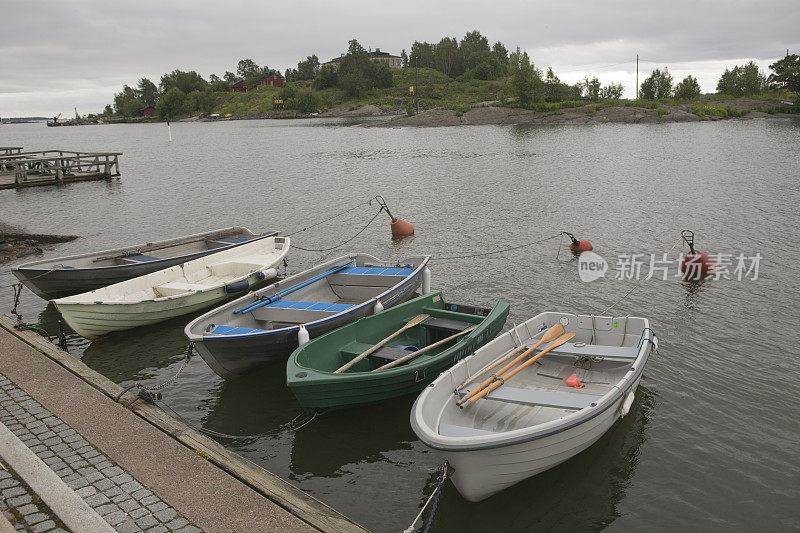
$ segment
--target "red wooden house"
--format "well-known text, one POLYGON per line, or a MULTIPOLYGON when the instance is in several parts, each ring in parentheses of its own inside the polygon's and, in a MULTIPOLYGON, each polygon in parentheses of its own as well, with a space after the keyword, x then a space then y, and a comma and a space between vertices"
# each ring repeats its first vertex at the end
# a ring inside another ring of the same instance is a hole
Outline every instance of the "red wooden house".
POLYGON ((246 84, 244 80, 239 80, 237 81, 231 85, 232 89, 233 92, 238 93, 243 93, 247 92, 247 88, 246 84))
POLYGON ((259 81, 259 86, 269 86, 281 88, 284 87, 284 77, 277 73, 274 73, 269 76, 261 78, 259 81))

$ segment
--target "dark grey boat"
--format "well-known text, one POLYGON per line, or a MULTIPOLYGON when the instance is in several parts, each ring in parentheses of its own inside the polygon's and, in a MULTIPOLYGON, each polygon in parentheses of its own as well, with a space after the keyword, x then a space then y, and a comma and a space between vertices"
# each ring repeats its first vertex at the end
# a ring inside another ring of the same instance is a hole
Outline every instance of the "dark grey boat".
POLYGON ((31 262, 12 268, 13 274, 33 292, 42 298, 52 300, 86 292, 157 271, 210 254, 275 235, 279 232, 271 232, 259 235, 244 227, 232 227, 224 229, 157 242, 116 249, 31 262))
POLYGON ((185 333, 203 359, 217 374, 226 379, 239 377, 256 368, 273 361, 284 360, 298 347, 302 324, 311 339, 361 318, 411 299, 422 284, 429 291, 430 271, 426 268, 430 257, 422 256, 406 258, 391 264, 370 255, 355 254, 329 261, 222 306, 197 318, 186 326, 185 333))

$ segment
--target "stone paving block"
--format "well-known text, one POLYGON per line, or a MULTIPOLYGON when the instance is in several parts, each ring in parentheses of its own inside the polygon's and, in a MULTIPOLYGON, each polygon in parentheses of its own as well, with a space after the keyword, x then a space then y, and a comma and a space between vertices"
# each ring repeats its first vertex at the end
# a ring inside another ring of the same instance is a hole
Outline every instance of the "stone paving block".
MULTIPOLYGON (((81 436, 76 434, 74 430, 70 430, 71 434, 65 437, 63 435, 62 437, 65 443, 72 443, 80 440, 84 440, 81 436)), ((85 447, 86 444, 81 445, 85 447)))
POLYGON ((152 495, 152 491, 151 493, 148 489, 143 488, 132 493, 132 496, 138 500, 152 495))
POLYGON ((90 445, 87 445, 77 450, 77 454, 78 453, 82 455, 86 458, 88 457, 92 457, 94 455, 89 455, 90 452, 95 452, 95 455, 99 453, 90 445))
POLYGON ((135 520, 137 520, 142 517, 147 515, 150 514, 148 510, 144 508, 139 508, 128 512, 129 516, 135 520))
POLYGON ((136 519, 136 524, 141 528, 146 530, 147 529, 159 525, 158 519, 151 515, 147 515, 137 520, 136 519))
POLYGON ((149 533, 167 533, 170 531, 163 525, 158 525, 158 526, 145 530, 149 533))
POLYGON ((136 491, 142 488, 142 485, 138 482, 134 480, 129 482, 121 484, 120 486, 123 490, 129 493, 135 492, 136 491))
POLYGON ((48 515, 44 513, 38 512, 24 516, 23 515, 23 519, 28 525, 32 525, 43 521, 48 519, 48 515))
POLYGON ((19 496, 26 493, 26 491, 24 488, 17 486, 2 490, 2 496, 4 500, 7 500, 14 497, 19 496))
POLYGON ((127 513, 128 513, 136 509, 140 508, 140 505, 133 499, 128 499, 130 500, 123 501, 118 504, 119 508, 127 513))
POLYGON ((43 460, 47 458, 55 456, 54 455, 54 453, 50 450, 46 448, 44 448, 44 450, 37 453, 36 454, 39 458, 43 460))
POLYGON ((131 500, 132 498, 129 494, 121 490, 120 493, 112 498, 111 499, 113 502, 119 504, 123 502, 131 500))
POLYGON ((93 508, 100 516, 104 516, 108 514, 119 510, 117 506, 113 503, 109 503, 93 508))
POLYGON ((85 486, 75 491, 76 494, 82 498, 85 499, 97 493, 96 487, 91 486, 85 486))
POLYGON ((97 465, 107 460, 104 456, 97 454, 99 455, 91 456, 87 456, 85 455, 83 456, 85 461, 88 461, 88 464, 94 465, 97 469, 97 465))
POLYGON ((97 493, 84 499, 86 503, 93 507, 106 503, 110 501, 108 497, 101 493, 97 493))
POLYGON ((118 533, 138 533, 142 531, 142 529, 138 527, 134 521, 129 518, 116 526, 114 526, 118 533))
POLYGON ((115 526, 125 521, 128 517, 124 511, 117 510, 113 512, 104 516, 104 518, 110 525, 115 526))
POLYGON ((8 499, 7 504, 12 507, 19 507, 32 502, 32 497, 28 494, 23 494, 23 495, 8 499))
POLYGON ((118 486, 114 485, 108 489, 103 491, 104 494, 110 498, 111 498, 118 495, 123 493, 123 492, 118 486))
POLYGON ((182 517, 179 517, 165 524, 169 529, 174 531, 183 527, 189 524, 188 520, 182 517))
POLYGON ((103 478, 93 483, 93 485, 100 491, 104 491, 111 488, 115 485, 109 478, 103 478))
POLYGON ((116 466, 114 466, 104 469, 101 470, 104 476, 111 477, 119 475, 123 473, 123 471, 120 467, 116 466))
POLYGON ((48 431, 43 433, 38 436, 40 440, 41 440, 47 444, 46 440, 55 438, 59 441, 62 440, 60 437, 53 432, 49 430, 48 431))
POLYGON ((72 474, 74 470, 68 466, 66 466, 63 468, 58 470, 54 470, 54 471, 58 476, 62 478, 72 474))
POLYGON ((78 469, 90 466, 89 463, 84 460, 81 460, 77 461, 71 465, 73 469, 78 469))
POLYGON ((30 531, 33 533, 42 533, 49 530, 55 528, 55 524, 53 520, 47 520, 31 527, 30 531))
POLYGON ((74 450, 76 450, 83 447, 87 445, 88 443, 85 439, 81 438, 78 438, 80 439, 68 443, 69 446, 74 450))
POLYGON ((168 506, 167 504, 162 501, 157 502, 147 506, 150 512, 154 514, 167 508, 168 506))
POLYGON ((114 466, 110 461, 107 460, 102 462, 95 465, 98 470, 103 471, 114 466))
POLYGON ((133 481, 133 477, 129 474, 125 473, 119 475, 111 477, 110 479, 116 484, 121 486, 122 484, 133 481))
POLYGON ((56 445, 62 443, 61 439, 56 436, 54 436, 42 441, 46 445, 49 447, 55 446, 56 445))
POLYGON ((153 516, 157 518, 161 522, 167 522, 173 520, 177 516, 177 512, 172 508, 167 508, 160 511, 154 513, 153 516))
POLYGON ((76 431, 70 427, 64 424, 64 428, 59 430, 59 428, 62 426, 60 425, 53 428, 53 431, 59 436, 65 439, 66 443, 66 437, 76 435, 76 431))
POLYGON ((79 477, 69 482, 66 482, 71 489, 75 490, 87 487, 89 484, 87 480, 84 477, 80 476, 79 477))
POLYGON ((17 485, 19 483, 13 478, 7 478, 0 481, 0 490, 5 489, 7 489, 17 485))
POLYGON ((158 497, 154 495, 140 499, 140 503, 143 505, 150 505, 154 503, 159 501, 158 497))
POLYGON ((38 512, 38 508, 36 505, 32 504, 28 504, 23 506, 16 509, 17 512, 23 516, 38 512))
POLYGON ((50 447, 51 450, 56 453, 61 453, 65 451, 66 450, 70 449, 68 445, 62 442, 60 442, 60 443, 50 447))

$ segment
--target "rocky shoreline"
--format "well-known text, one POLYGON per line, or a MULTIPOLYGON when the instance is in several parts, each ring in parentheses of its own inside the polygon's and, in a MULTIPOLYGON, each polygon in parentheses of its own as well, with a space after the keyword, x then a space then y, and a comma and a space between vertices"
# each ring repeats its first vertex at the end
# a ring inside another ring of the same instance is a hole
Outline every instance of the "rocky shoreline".
POLYGON ((19 228, 5 224, 0 223, 0 263, 3 263, 27 256, 37 254, 42 254, 46 249, 50 249, 49 245, 71 241, 80 237, 72 235, 30 234, 25 232, 19 228))
POLYGON ((757 110, 764 101, 738 99, 738 100, 714 102, 710 105, 730 108, 747 114, 739 117, 699 116, 689 111, 691 104, 664 105, 655 109, 623 105, 599 106, 588 104, 586 106, 545 112, 487 105, 476 106, 463 113, 446 109, 432 109, 413 116, 403 116, 366 125, 370 127, 436 127, 473 125, 580 124, 623 123, 629 124, 691 122, 725 120, 746 120, 760 118, 798 118, 797 114, 775 113, 768 113, 757 110))

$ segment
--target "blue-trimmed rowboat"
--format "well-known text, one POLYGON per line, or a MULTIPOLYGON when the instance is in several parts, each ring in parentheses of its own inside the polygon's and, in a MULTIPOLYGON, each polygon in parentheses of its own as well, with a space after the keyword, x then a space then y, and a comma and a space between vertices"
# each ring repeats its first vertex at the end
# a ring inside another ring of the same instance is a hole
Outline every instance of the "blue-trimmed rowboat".
POLYGON ((203 359, 220 376, 227 379, 239 377, 258 367, 274 361, 286 360, 292 351, 299 346, 298 336, 306 333, 300 330, 302 324, 311 339, 361 318, 403 302, 413 297, 420 286, 429 291, 430 272, 427 268, 429 256, 419 256, 403 259, 395 263, 388 263, 370 255, 354 254, 334 259, 219 307, 197 318, 186 326, 185 333, 203 359))
POLYGON ((258 240, 277 235, 279 232, 270 232, 259 235, 244 227, 232 227, 168 240, 115 249, 25 263, 12 268, 13 274, 33 292, 44 299, 51 300, 83 293, 171 267, 182 263, 258 240))

